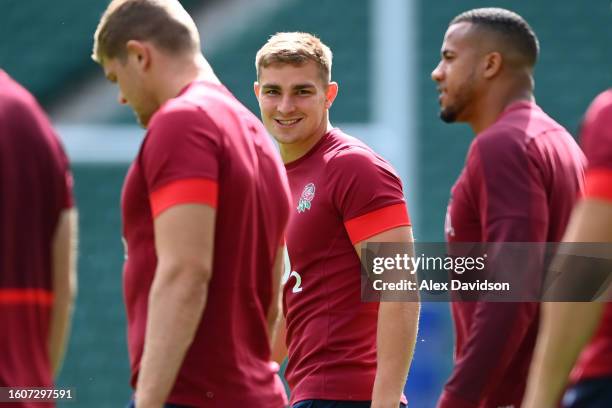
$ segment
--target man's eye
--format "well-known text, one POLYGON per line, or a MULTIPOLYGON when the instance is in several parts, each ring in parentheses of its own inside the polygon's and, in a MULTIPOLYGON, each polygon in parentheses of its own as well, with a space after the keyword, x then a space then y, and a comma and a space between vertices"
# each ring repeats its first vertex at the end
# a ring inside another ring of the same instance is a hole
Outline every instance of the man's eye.
POLYGON ((313 93, 309 90, 303 89, 298 91, 298 95, 309 95, 313 93))
POLYGON ((269 89, 263 92, 265 93, 263 94, 268 95, 277 95, 280 93, 277 90, 269 89))

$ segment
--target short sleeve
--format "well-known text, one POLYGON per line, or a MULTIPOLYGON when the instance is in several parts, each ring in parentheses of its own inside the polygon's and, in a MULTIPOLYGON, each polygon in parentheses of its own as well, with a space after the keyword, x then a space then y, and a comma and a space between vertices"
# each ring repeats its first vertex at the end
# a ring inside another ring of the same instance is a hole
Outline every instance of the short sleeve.
POLYGON ((155 117, 147 135, 147 139, 143 148, 142 163, 148 188, 152 192, 173 181, 184 179, 202 178, 217 181, 218 176, 220 141, 220 132, 209 116, 204 112, 194 107, 184 107, 162 112, 155 117))
POLYGON ((154 117, 143 147, 141 162, 150 196, 154 216, 174 205, 185 203, 201 203, 215 206, 217 199, 221 137, 221 132, 206 113, 194 107, 182 106, 165 111, 154 117))
POLYGON ((334 204, 341 215, 352 242, 356 243, 389 229, 399 226, 410 224, 401 182, 391 165, 373 153, 362 147, 350 147, 339 152, 328 162, 328 188, 334 204))
POLYGON ((606 91, 598 96, 593 102, 587 111, 582 127, 581 134, 581 141, 583 149, 588 160, 588 166, 586 174, 586 181, 585 196, 588 197, 602 199, 608 201, 612 201, 612 91, 606 91))

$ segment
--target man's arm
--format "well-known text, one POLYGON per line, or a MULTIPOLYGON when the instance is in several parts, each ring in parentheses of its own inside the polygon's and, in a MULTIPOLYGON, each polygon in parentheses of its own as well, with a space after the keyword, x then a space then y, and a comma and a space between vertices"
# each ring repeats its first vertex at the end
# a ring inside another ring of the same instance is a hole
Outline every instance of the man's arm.
MULTIPOLYGON (((412 359, 417 336, 420 305, 418 301, 412 302, 381 302, 379 306, 377 332, 377 369, 372 397, 372 408, 398 407, 400 401, 412 359)), ((356 244, 355 248, 360 258, 361 248, 369 242, 382 242, 405 243, 407 252, 413 256, 413 246, 412 229, 408 226, 401 226, 383 232, 356 244)))
POLYGON ((77 235, 78 231, 77 218, 77 213, 75 209, 71 208, 63 211, 60 215, 52 243, 53 305, 49 341, 49 355, 54 376, 57 377, 60 371, 70 330, 71 317, 77 289, 76 257, 77 251, 77 235))
MULTIPOLYGON (((542 320, 530 372, 523 408, 543 408, 556 407, 558 401, 567 381, 568 375, 584 345, 589 341, 597 326, 605 303, 593 302, 589 303, 544 303, 542 309, 542 320)), ((612 202, 601 201, 593 199, 585 199, 575 208, 564 238, 564 242, 612 242, 612 202)))
POLYGON ((527 332, 528 328, 528 323, 533 321, 537 315, 538 303, 514 302, 478 302, 474 311, 468 337, 465 341, 462 355, 456 359, 451 376, 447 382, 438 403, 437 408, 477 408, 486 396, 486 390, 498 388, 502 379, 500 374, 505 372, 527 332))
POLYGON ((286 343, 286 322, 285 317, 281 314, 277 328, 276 335, 274 341, 272 344, 272 354, 271 359, 281 365, 287 356, 288 355, 288 351, 286 343))
MULTIPOLYGON (((284 333, 277 333, 277 329, 279 328, 280 319, 282 316, 282 298, 281 294, 282 282, 282 278, 284 271, 284 245, 278 248, 273 267, 272 274, 272 297, 269 309, 267 315, 268 331, 271 349, 274 350, 278 335, 284 333)), ((284 341, 284 336, 282 340, 284 341)))
POLYGON ((158 215, 154 222, 155 242, 158 263, 149 298, 145 344, 136 391, 136 404, 137 408, 162 407, 174 384, 175 379, 186 353, 193 340, 206 304, 209 283, 212 276, 212 264, 214 249, 214 231, 216 212, 211 206, 197 204, 185 204, 172 207, 158 215))
MULTIPOLYGON (((467 336, 462 340, 462 352, 455 359, 453 370, 438 401, 437 408, 477 408, 485 398, 491 395, 489 390, 500 389, 503 378, 502 374, 506 373, 509 365, 516 356, 519 348, 523 343, 527 334, 536 322, 539 306, 537 302, 489 302, 481 300, 474 303, 470 324, 466 331, 467 336)), ((537 220, 524 217, 516 218, 506 217, 487 224, 487 234, 482 242, 525 242, 529 240, 530 229, 537 220)), ((496 276, 503 277, 506 271, 501 269, 511 267, 522 272, 534 270, 533 257, 517 257, 512 265, 507 265, 500 251, 488 254, 487 265, 496 276)))
MULTIPOLYGON (((493 133, 488 132, 484 137, 478 136, 468 151, 465 168, 466 181, 464 185, 469 195, 469 204, 478 214, 480 229, 480 241, 486 245, 487 259, 486 276, 502 282, 521 280, 521 291, 531 293, 540 276, 533 276, 533 271, 540 273, 544 251, 535 245, 529 256, 519 256, 512 258, 510 263, 502 242, 546 242, 549 224, 560 221, 550 219, 546 188, 540 178, 538 169, 539 153, 533 149, 533 144, 526 147, 522 142, 524 135, 520 130, 500 127, 493 133)), ((479 301, 464 305, 465 300, 456 299, 452 310, 469 313, 468 326, 455 322, 461 347, 460 353, 455 358, 454 367, 439 399, 437 408, 476 408, 505 394, 508 400, 496 402, 512 405, 519 397, 518 392, 501 391, 506 384, 501 384, 513 360, 524 358, 518 351, 536 328, 539 304, 532 302, 487 302, 487 294, 470 291, 469 295, 478 296, 479 301)))

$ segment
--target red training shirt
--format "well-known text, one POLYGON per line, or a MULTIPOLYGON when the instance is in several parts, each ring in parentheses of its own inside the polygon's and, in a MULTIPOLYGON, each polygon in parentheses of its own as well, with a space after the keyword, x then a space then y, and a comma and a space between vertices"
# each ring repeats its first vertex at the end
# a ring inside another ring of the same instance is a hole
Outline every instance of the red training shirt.
POLYGON ((371 400, 376 368, 376 339, 378 303, 361 303, 360 261, 353 245, 386 230, 410 224, 400 180, 391 166, 364 144, 335 128, 326 134, 306 155, 286 165, 293 203, 287 234, 287 245, 292 271, 285 285, 283 301, 287 325, 287 340, 289 356, 286 375, 291 391, 291 405, 306 399, 346 400, 371 400))
MULTIPOLYGON (((586 174, 586 189, 585 196, 588 198, 612 202, 612 90, 607 90, 596 97, 589 108, 584 119, 581 135, 581 142, 588 160, 588 166, 586 174)), ((588 378, 612 375, 612 305, 607 303, 600 325, 593 338, 583 351, 572 373, 571 378, 573 382, 588 378)))
POLYGON ((132 375, 131 384, 136 384, 144 344, 148 297, 157 264, 154 242, 154 217, 172 206, 187 203, 206 204, 216 209, 213 272, 206 306, 193 342, 188 350, 168 399, 169 403, 201 407, 226 407, 243 405, 245 401, 256 407, 282 408, 287 401, 284 389, 270 360, 270 349, 267 331, 267 317, 272 295, 272 266, 288 220, 289 202, 288 184, 278 154, 259 120, 233 97, 225 87, 207 82, 192 82, 176 97, 166 102, 153 116, 139 153, 127 174, 122 196, 123 230, 127 248, 127 258, 124 269, 124 285, 128 322, 128 341, 132 375))
MULTIPOLYGON (((520 101, 509 105, 494 124, 476 136, 470 147, 464 168, 451 191, 451 199, 448 206, 445 230, 448 242, 555 242, 561 239, 572 209, 583 190, 583 177, 584 156, 570 134, 546 114, 534 102, 520 101)), ((452 309, 456 339, 454 368, 438 403, 438 408, 496 408, 502 406, 520 407, 538 328, 538 303, 511 303, 453 302, 452 309)))
MULTIPOLYGON (((73 206, 72 189, 72 179, 67 159, 61 145, 46 116, 31 94, 7 75, 4 71, 0 70, 0 287, 0 328, 0 387, 53 387, 53 377, 48 350, 53 299, 52 243, 61 212, 73 206)), ((53 403, 26 403, 6 404, 13 407, 52 407, 53 403)))

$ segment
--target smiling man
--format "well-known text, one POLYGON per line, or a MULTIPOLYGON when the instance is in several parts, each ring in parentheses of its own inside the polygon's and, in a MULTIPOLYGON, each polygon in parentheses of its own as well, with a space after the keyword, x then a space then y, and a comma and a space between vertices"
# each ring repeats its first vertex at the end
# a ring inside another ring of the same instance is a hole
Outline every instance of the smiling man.
POLYGON ((363 143, 329 124, 329 110, 338 93, 338 84, 331 81, 332 52, 317 38, 307 33, 280 33, 273 36, 256 55, 257 81, 254 86, 264 124, 278 142, 289 180, 293 203, 286 240, 292 270, 285 284, 283 301, 289 357, 286 374, 291 390, 291 402, 294 408, 353 407, 396 408, 407 401, 402 393, 411 360, 417 331, 419 302, 363 303, 360 298, 360 248, 368 242, 401 242, 412 248, 412 234, 400 179, 390 165, 363 143))
POLYGON ((279 408, 287 404, 284 389, 270 361, 270 342, 278 316, 284 233, 289 213, 289 189, 280 158, 260 121, 233 97, 219 81, 201 53, 198 32, 192 19, 176 0, 115 0, 109 5, 96 29, 93 58, 103 66, 106 77, 119 86, 119 102, 129 104, 147 131, 140 150, 126 177, 122 198, 123 230, 127 250, 124 271, 124 287, 128 325, 128 343, 136 407, 143 408, 167 406, 196 407, 225 407, 248 406, 279 408))
MULTIPOLYGON (((476 136, 469 149, 464 168, 452 189, 448 207, 446 233, 448 242, 553 242, 561 239, 571 211, 583 188, 584 157, 571 135, 536 105, 533 94, 533 71, 539 52, 538 40, 528 23, 514 12, 497 8, 468 10, 454 18, 447 29, 441 49, 441 60, 432 73, 432 78, 438 85, 441 119, 447 123, 468 122, 476 136)), ((538 303, 515 303, 455 302, 451 305, 456 335, 454 368, 438 403, 438 408, 519 408, 521 401, 538 328, 538 303)))

